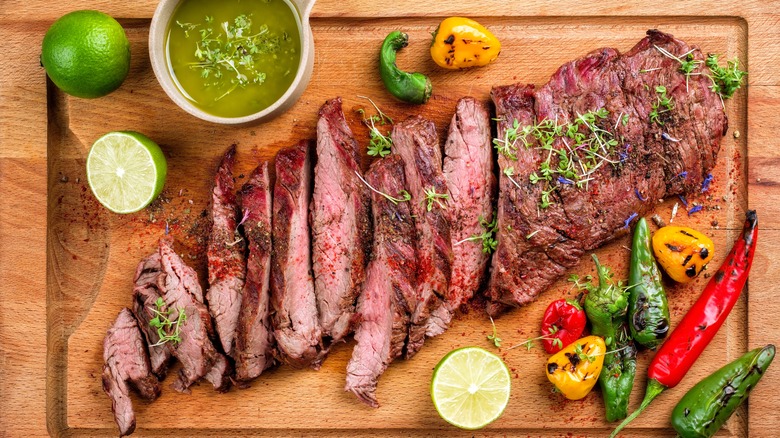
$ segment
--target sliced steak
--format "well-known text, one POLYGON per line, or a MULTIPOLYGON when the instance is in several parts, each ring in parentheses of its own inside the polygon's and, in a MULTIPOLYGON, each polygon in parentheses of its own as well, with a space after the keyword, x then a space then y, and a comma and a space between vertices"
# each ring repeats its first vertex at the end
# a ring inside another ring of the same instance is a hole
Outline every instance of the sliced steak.
POLYGON ((207 251, 209 288, 206 294, 208 309, 214 321, 222 349, 228 356, 233 354, 235 336, 241 305, 241 293, 244 285, 246 264, 245 257, 246 246, 238 231, 237 222, 237 209, 232 172, 236 150, 234 144, 226 152, 216 172, 212 194, 211 216, 212 224, 207 251))
POLYGON ((246 276, 236 337, 235 360, 236 379, 246 382, 257 377, 274 363, 272 352, 274 342, 270 318, 270 299, 271 245, 271 213, 272 209, 271 190, 268 168, 268 162, 264 162, 255 169, 240 191, 240 204, 243 212, 242 227, 247 240, 249 251, 246 276))
POLYGON ((459 100, 451 123, 447 140, 445 144, 444 173, 450 198, 447 207, 449 215, 453 257, 452 271, 449 287, 443 304, 432 312, 443 324, 439 326, 432 326, 428 336, 433 336, 439 334, 436 328, 442 331, 449 325, 452 313, 456 311, 476 293, 484 279, 489 258, 488 253, 483 250, 483 242, 479 240, 467 240, 486 232, 482 222, 490 223, 493 219, 493 201, 496 184, 493 168, 492 143, 490 119, 487 107, 473 98, 468 97, 459 100))
POLYGON ((176 391, 188 393, 191 385, 202 378, 208 380, 219 393, 229 389, 231 368, 225 356, 216 350, 210 338, 213 333, 211 318, 205 305, 202 301, 202 291, 195 271, 184 263, 174 250, 172 237, 160 238, 159 249, 164 276, 160 277, 159 289, 164 292, 163 298, 167 307, 164 311, 168 312, 168 318, 172 321, 176 321, 183 316, 185 321, 180 328, 180 342, 167 341, 166 345, 173 349, 173 354, 182 365, 178 379, 172 384, 176 391))
POLYGON ((136 424, 132 403, 129 393, 129 386, 134 387, 142 398, 149 400, 155 400, 161 393, 158 379, 152 374, 146 350, 146 346, 135 318, 129 309, 124 308, 120 312, 111 328, 107 332, 103 345, 103 356, 104 362, 102 374, 102 384, 104 392, 112 399, 112 409, 115 419, 120 431, 120 436, 130 435, 134 432, 136 424))
MULTIPOLYGON (((517 148, 517 162, 506 157, 498 158, 501 169, 513 166, 519 189, 502 173, 499 206, 499 247, 494 256, 488 295, 493 301, 488 310, 493 314, 508 306, 517 306, 531 301, 578 261, 581 255, 627 232, 632 219, 650 211, 659 199, 699 189, 703 180, 714 164, 727 123, 720 100, 709 88, 710 80, 703 75, 686 76, 679 71, 680 63, 665 55, 662 49, 679 58, 690 52, 694 59, 704 61, 704 54, 667 34, 650 30, 645 38, 623 56, 613 49, 601 49, 562 66, 543 87, 536 91, 529 87, 513 86, 495 88, 492 93, 499 120, 498 135, 500 139, 516 119, 521 127, 542 120, 555 120, 560 124, 566 124, 589 112, 605 109, 608 115, 592 124, 618 143, 600 166, 593 171, 587 184, 579 188, 570 181, 553 180, 552 206, 546 209, 538 208, 543 184, 530 184, 529 173, 538 169, 542 157, 534 142, 529 149, 517 148), (657 86, 663 86, 674 104, 668 112, 662 106, 660 121, 654 120, 651 113, 661 100, 657 86)), ((552 147, 558 149, 568 147, 558 137, 552 147)), ((550 166, 556 169, 560 162, 555 153, 550 166)))
POLYGON ((161 344, 157 329, 150 325, 150 321, 157 316, 156 311, 159 311, 157 301, 162 298, 163 293, 158 288, 163 274, 160 253, 156 252, 141 261, 137 267, 134 279, 133 300, 133 312, 146 339, 152 372, 161 380, 165 378, 168 366, 173 357, 171 349, 167 345, 161 344))
MULTIPOLYGON (((356 345, 348 365, 345 390, 353 392, 360 400, 372 407, 379 407, 375 394, 378 379, 391 361, 402 355, 408 332, 411 312, 410 302, 416 301, 415 280, 417 268, 414 240, 415 229, 409 202, 395 202, 375 192, 372 195, 374 235, 373 257, 368 266, 366 281, 358 301, 358 325, 355 332, 356 345)), ((368 183, 377 190, 397 199, 405 188, 404 164, 400 157, 392 155, 373 163, 366 176, 368 183)))
POLYGON ((423 344, 426 333, 440 333, 446 325, 445 321, 437 317, 431 318, 431 311, 441 305, 441 299, 448 290, 453 256, 450 235, 450 227, 447 217, 447 208, 449 197, 447 186, 442 170, 442 155, 437 133, 433 123, 419 116, 414 116, 394 126, 391 136, 393 141, 392 152, 400 156, 404 161, 407 186, 412 198, 411 207, 415 220, 418 261, 417 296, 407 348, 407 357, 412 357, 423 344))
POLYGON ((313 270, 318 309, 323 336, 334 342, 342 340, 350 331, 350 322, 354 314, 356 301, 365 277, 365 269, 371 244, 371 232, 369 220, 370 200, 369 189, 358 179, 361 173, 358 145, 344 117, 340 97, 326 102, 320 110, 317 128, 317 158, 311 207, 313 254, 313 270))
POLYGON ((271 273, 271 299, 273 328, 280 360, 293 366, 319 368, 324 357, 321 329, 319 322, 311 266, 311 252, 308 221, 308 208, 312 191, 312 158, 310 141, 301 141, 298 145, 279 152, 276 158, 276 179, 273 196, 273 218, 272 231, 273 253, 271 273))

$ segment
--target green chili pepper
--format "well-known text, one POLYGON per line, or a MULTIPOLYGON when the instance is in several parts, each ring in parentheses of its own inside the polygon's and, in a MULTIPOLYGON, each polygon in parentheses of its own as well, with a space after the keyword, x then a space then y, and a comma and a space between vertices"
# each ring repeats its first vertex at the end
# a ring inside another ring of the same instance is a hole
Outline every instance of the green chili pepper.
POLYGON ((628 292, 622 282, 614 283, 610 269, 601 265, 594 253, 593 258, 597 268, 599 286, 585 285, 589 292, 585 299, 584 308, 592 327, 591 334, 604 337, 608 353, 605 355, 603 369, 599 377, 599 382, 606 407, 606 420, 616 421, 627 417, 627 408, 636 372, 636 349, 631 338, 627 321, 628 303, 628 292))
POLYGON ((380 75, 384 84, 390 93, 401 101, 418 104, 424 103, 430 98, 432 90, 432 85, 430 79, 426 76, 420 73, 411 73, 405 72, 399 69, 396 64, 396 52, 408 45, 408 34, 398 31, 393 31, 387 36, 382 44, 379 63, 380 75))
POLYGON ((666 294, 662 283, 661 276, 652 252, 649 229, 645 218, 640 218, 635 228, 633 239, 628 283, 631 285, 629 300, 629 315, 628 319, 632 336, 635 341, 646 348, 654 349, 663 342, 669 332, 669 311, 666 294))
POLYGON ((773 360, 775 353, 775 346, 770 344, 762 348, 756 348, 707 377, 690 389, 675 407, 672 414, 672 425, 681 438, 709 438, 716 434, 721 427, 734 412, 739 405, 745 401, 773 360))

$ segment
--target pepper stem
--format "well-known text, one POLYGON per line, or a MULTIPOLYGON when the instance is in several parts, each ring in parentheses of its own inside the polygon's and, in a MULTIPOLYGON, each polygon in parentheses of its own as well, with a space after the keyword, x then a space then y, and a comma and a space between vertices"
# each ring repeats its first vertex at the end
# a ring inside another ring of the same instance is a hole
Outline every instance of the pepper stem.
POLYGON ((629 416, 611 433, 610 438, 616 437, 619 432, 626 426, 643 412, 646 407, 650 404, 653 399, 663 392, 667 388, 655 379, 649 379, 645 396, 639 408, 636 410, 629 416))

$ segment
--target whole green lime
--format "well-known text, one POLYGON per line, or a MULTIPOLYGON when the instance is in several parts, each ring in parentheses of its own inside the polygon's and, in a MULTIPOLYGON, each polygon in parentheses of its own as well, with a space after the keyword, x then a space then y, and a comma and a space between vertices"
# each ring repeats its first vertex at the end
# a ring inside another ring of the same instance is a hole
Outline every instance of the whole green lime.
POLYGON ((91 10, 81 10, 66 14, 53 23, 43 39, 41 61, 49 77, 60 89, 71 95, 84 98, 94 98, 103 96, 117 89, 125 79, 129 71, 130 61, 130 45, 124 30, 118 22, 107 14, 91 10))

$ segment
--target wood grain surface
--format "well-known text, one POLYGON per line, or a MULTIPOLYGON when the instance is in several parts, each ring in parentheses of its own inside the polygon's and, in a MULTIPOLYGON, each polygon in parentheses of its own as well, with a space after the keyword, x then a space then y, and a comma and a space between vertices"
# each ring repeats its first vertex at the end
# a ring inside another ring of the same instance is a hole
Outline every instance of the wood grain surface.
MULTIPOLYGON (((278 149, 315 134, 316 112, 325 99, 342 95, 348 120, 362 146, 367 143, 367 132, 355 110, 370 105, 358 96, 370 96, 396 121, 417 113, 433 119, 443 137, 458 98, 468 95, 487 100, 490 86, 520 81, 541 84, 564 62, 606 45, 624 51, 641 39, 648 28, 659 28, 707 51, 738 58, 749 67, 748 84, 726 105, 730 129, 722 144, 711 194, 694 197, 706 210, 690 217, 680 211, 675 222, 694 226, 715 240, 716 254, 711 266, 719 266, 739 230, 747 207, 759 211, 760 242, 748 288, 724 326, 681 385, 661 396, 626 432, 626 436, 673 436, 668 419, 673 404, 698 380, 751 348, 780 341, 777 274, 780 270, 780 150, 775 129, 780 111, 780 2, 746 1, 581 2, 572 0, 511 2, 480 0, 457 2, 399 0, 387 5, 355 0, 320 0, 314 7, 312 23, 316 46, 315 70, 309 89, 291 111, 270 123, 242 128, 215 126, 186 115, 168 99, 154 78, 148 58, 147 34, 156 1, 77 0, 54 2, 43 0, 4 0, 0 9, 0 41, 5 41, 6 57, 0 65, 0 382, 0 436, 115 436, 109 401, 99 386, 103 335, 120 308, 130 305, 132 276, 137 262, 150 252, 168 225, 178 249, 206 278, 202 213, 207 206, 210 180, 219 156, 232 143, 238 144, 237 178, 239 183, 260 160, 271 160, 278 149), (70 98, 48 82, 39 62, 40 44, 47 27, 58 17, 75 9, 98 9, 118 18, 125 28, 132 45, 131 73, 121 88, 107 97, 91 100, 70 98), (136 215, 112 215, 97 204, 86 185, 83 165, 88 147, 104 132, 123 129, 139 130, 159 142, 168 157, 169 178, 161 200, 136 215), (439 70, 428 56, 429 35, 443 16, 468 15, 488 26, 503 41, 500 59, 486 68, 461 72, 439 70), (412 44, 399 55, 400 66, 431 75, 435 94, 427 105, 416 107, 395 103, 382 88, 375 67, 379 42, 394 28, 409 32, 412 44)), ((434 411, 427 391, 433 367, 449 349, 467 345, 491 346, 485 338, 491 325, 477 305, 469 313, 456 319, 447 333, 429 341, 413 360, 393 363, 379 382, 380 409, 368 409, 343 390, 345 368, 353 343, 338 346, 317 373, 281 367, 266 373, 247 389, 216 395, 206 384, 195 387, 191 395, 177 394, 166 380, 162 398, 151 404, 136 400, 137 436, 260 436, 470 435, 447 426, 434 411)), ((552 394, 541 365, 546 358, 540 349, 501 352, 514 375, 511 401, 503 417, 478 435, 520 436, 606 436, 612 426, 604 422, 601 396, 597 391, 575 403, 552 394)), ((725 436, 777 437, 780 369, 771 368, 748 402, 720 433, 725 436)), ((506 346, 534 337, 547 302, 573 293, 563 280, 542 295, 540 300, 495 321, 506 346)), ((701 277, 686 287, 669 287, 673 327, 696 298, 707 280, 701 277)), ((625 277, 627 236, 596 252, 625 277)), ((652 352, 641 354, 631 407, 637 407, 644 392, 644 374, 652 352)), ((656 212, 668 221, 674 199, 659 204, 656 212)), ((594 270, 586 259, 571 272, 586 274, 594 270)))

